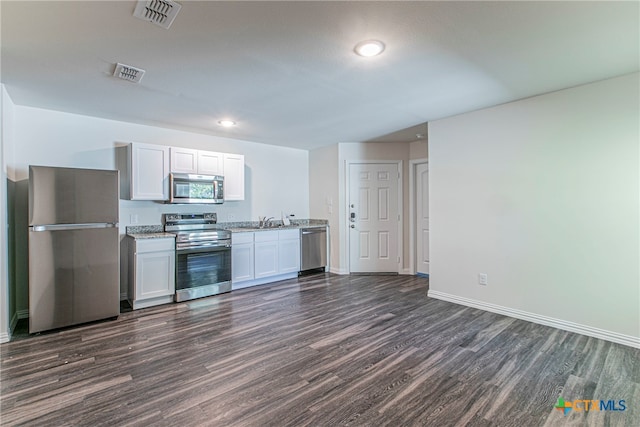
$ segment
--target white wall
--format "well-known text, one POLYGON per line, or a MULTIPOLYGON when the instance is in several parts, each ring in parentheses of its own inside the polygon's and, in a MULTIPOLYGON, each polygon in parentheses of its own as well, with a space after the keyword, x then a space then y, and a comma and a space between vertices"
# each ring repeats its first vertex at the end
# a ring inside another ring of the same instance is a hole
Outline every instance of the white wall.
POLYGON ((422 159, 426 159, 428 156, 428 144, 427 139, 423 139, 409 143, 410 157, 411 160, 422 159))
MULTIPOLYGON (((12 165, 22 194, 26 188, 29 164, 40 165, 108 169, 115 169, 118 165, 115 147, 132 141, 241 154, 245 155, 245 182, 246 200, 226 203, 215 208, 171 205, 151 202, 138 202, 122 200, 120 204, 120 226, 122 235, 133 214, 138 215, 138 225, 161 225, 161 214, 166 212, 217 211, 219 222, 257 220, 259 215, 280 217, 281 210, 298 218, 309 218, 309 172, 307 151, 168 129, 22 106, 15 106, 15 159, 12 165)), ((25 274, 19 272, 18 310, 27 308, 25 274)), ((18 209, 25 209, 25 205, 17 201, 18 209)), ((126 283, 120 283, 123 292, 127 289, 126 283)), ((21 223, 17 225, 21 230, 26 225, 21 223)))
POLYGON ((345 273, 340 270, 339 256, 340 252, 339 243, 340 239, 339 216, 339 196, 338 171, 338 145, 336 144, 312 150, 309 154, 309 182, 310 204, 310 217, 318 219, 324 219, 329 220, 330 270, 335 273, 345 273))
POLYGON ((591 335, 605 334, 632 345, 640 345, 639 198, 639 74, 635 73, 429 123, 429 136, 431 247, 430 295, 442 297, 452 296, 470 304, 490 304, 567 327, 572 325, 591 335), (478 273, 488 273, 488 286, 478 286, 478 273))

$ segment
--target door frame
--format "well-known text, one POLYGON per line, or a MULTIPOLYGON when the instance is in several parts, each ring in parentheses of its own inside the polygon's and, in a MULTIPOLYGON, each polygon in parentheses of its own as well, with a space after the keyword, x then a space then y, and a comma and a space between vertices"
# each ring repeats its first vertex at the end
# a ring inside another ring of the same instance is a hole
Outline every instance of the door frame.
POLYGON ((403 201, 403 160, 345 160, 345 202, 343 214, 345 219, 346 239, 346 265, 347 274, 351 273, 350 257, 351 247, 351 236, 349 224, 350 178, 350 169, 351 165, 366 164, 393 164, 397 165, 398 169, 398 210, 399 219, 398 224, 398 248, 397 248, 399 260, 397 271, 398 274, 403 274, 404 257, 403 254, 404 241, 403 230, 404 208, 403 201))
POLYGON ((417 271, 416 262, 417 253, 416 242, 416 237, 415 233, 417 228, 416 210, 417 206, 416 183, 416 175, 417 166, 421 164, 428 164, 428 158, 421 158, 419 159, 410 160, 409 169, 409 248, 410 258, 409 269, 410 275, 416 275, 417 271))

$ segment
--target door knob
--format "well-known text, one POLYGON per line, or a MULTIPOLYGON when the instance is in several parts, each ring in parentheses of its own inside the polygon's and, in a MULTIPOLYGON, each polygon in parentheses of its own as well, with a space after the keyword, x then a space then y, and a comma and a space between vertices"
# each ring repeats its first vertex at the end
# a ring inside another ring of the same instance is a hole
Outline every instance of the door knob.
POLYGON ((351 212, 350 216, 350 220, 351 222, 355 222, 356 214, 353 212, 351 212))

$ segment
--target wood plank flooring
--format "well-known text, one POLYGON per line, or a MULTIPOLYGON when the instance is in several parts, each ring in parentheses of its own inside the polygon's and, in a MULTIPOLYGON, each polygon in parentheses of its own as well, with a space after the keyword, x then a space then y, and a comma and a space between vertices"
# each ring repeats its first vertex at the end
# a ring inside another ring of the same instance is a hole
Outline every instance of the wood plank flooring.
POLYGON ((338 276, 321 274, 238 291, 204 299, 123 313, 118 319, 14 340, 0 346, 0 424, 38 426, 397 426, 640 426, 640 350, 437 300, 427 298, 428 279, 410 276, 338 276), (626 411, 571 411, 566 415, 553 408, 561 395, 567 401, 578 399, 626 400, 626 411))

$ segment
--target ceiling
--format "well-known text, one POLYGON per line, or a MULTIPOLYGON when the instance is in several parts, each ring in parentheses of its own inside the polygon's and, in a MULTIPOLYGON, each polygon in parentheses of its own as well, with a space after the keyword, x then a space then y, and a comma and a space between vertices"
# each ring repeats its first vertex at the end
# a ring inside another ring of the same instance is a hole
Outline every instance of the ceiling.
POLYGON ((15 104, 24 105, 285 146, 309 149, 340 142, 383 141, 413 141, 425 122, 510 101, 637 71, 639 67, 639 2, 419 2, 179 1, 183 6, 169 30, 133 17, 136 1, 1 1, 1 78, 15 104), (352 53, 356 42, 372 38, 382 40, 387 48, 379 57, 363 58, 352 53), (112 77, 117 62, 147 70, 139 85, 112 77), (217 122, 226 117, 237 121, 237 127, 221 128, 217 122))

